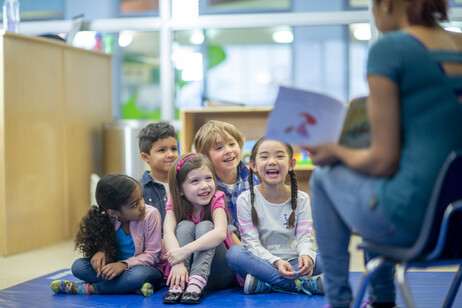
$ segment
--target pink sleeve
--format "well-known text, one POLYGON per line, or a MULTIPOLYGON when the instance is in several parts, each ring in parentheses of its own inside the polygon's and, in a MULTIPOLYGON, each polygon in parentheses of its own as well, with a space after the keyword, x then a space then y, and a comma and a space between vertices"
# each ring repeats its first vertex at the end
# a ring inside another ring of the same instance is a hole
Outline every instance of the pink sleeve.
POLYGON ((170 194, 168 195, 168 199, 165 206, 166 211, 168 210, 172 210, 172 202, 170 194))
POLYGON ((223 208, 225 211, 226 213, 225 198, 225 194, 221 191, 216 191, 216 192, 213 197, 211 203, 211 212, 213 213, 215 209, 219 208, 223 208))
MULTIPOLYGON (((219 208, 223 208, 225 212, 225 214, 227 210, 225 204, 225 194, 221 191, 217 191, 212 199, 211 206, 211 212, 213 213, 215 209, 219 208)), ((228 248, 232 246, 233 246, 230 234, 228 228, 227 229, 227 235, 225 240, 224 241, 226 247, 228 248)))
POLYGON ((159 262, 162 251, 161 224, 161 219, 159 211, 153 207, 147 214, 147 216, 143 222, 138 224, 136 231, 132 230, 138 234, 131 234, 135 244, 136 251, 134 256, 125 260, 129 268, 139 265, 152 266, 156 265, 159 262))

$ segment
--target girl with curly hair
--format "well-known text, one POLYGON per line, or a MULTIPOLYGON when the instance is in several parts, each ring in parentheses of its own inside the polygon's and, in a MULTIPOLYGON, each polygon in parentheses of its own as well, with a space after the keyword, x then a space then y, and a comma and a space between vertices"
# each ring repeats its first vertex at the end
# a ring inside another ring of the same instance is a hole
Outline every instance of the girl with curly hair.
POLYGON ((154 291, 154 287, 162 282, 165 260, 161 259, 162 253, 161 228, 161 220, 159 211, 151 206, 146 206, 142 194, 140 184, 134 179, 128 176, 120 174, 111 174, 104 177, 98 182, 95 195, 98 206, 93 205, 81 221, 75 241, 75 247, 82 252, 83 257, 76 260, 72 266, 72 273, 82 282, 75 282, 64 280, 53 281, 50 287, 56 293, 81 294, 118 294, 136 291, 140 292, 145 296, 150 296, 154 291))

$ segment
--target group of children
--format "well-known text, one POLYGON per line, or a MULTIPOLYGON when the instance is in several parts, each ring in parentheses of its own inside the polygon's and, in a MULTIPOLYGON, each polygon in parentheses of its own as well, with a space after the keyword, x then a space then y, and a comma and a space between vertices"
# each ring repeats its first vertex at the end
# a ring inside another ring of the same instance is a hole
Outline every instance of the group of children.
POLYGON ((50 288, 56 293, 83 294, 117 294, 134 292, 149 296, 166 284, 169 288, 162 300, 166 304, 199 304, 204 298, 203 291, 229 288, 240 284, 246 294, 270 292, 303 292, 310 295, 323 293, 321 266, 316 259, 309 196, 298 189, 294 169, 296 163, 291 146, 277 141, 260 138, 253 147, 248 168, 241 160, 244 139, 241 133, 231 124, 219 121, 209 121, 197 131, 194 142, 195 153, 178 154, 177 134, 169 123, 151 123, 141 130, 138 137, 141 157, 151 168, 142 175, 140 182, 126 175, 116 174, 105 175, 99 182, 95 192, 97 204, 92 206, 80 224, 75 243, 84 256, 72 264, 72 275, 83 281, 75 282, 64 280, 53 281, 50 288), (290 186, 286 185, 286 175, 290 175, 290 186))

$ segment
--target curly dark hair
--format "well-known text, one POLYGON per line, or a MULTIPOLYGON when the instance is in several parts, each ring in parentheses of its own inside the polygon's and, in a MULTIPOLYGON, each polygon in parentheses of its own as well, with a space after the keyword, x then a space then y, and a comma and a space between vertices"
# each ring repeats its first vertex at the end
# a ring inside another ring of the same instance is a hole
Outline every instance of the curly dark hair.
POLYGON ((136 180, 126 175, 120 174, 111 174, 105 176, 98 182, 95 195, 98 206, 95 205, 91 206, 88 212, 82 219, 79 225, 79 229, 75 239, 75 248, 79 250, 85 258, 90 258, 99 251, 104 251, 108 262, 112 261, 116 261, 118 248, 118 244, 113 224, 110 217, 107 213, 107 210, 112 210, 119 211, 123 205, 127 204, 131 195, 136 188, 141 186, 136 180))

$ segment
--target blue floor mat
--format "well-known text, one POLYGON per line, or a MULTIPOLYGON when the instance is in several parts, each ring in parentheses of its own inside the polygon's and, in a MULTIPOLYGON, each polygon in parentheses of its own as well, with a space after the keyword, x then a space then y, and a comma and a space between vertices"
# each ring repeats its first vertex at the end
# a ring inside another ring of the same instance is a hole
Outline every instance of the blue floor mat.
MULTIPOLYGON (((97 307, 101 308, 108 307, 143 307, 174 306, 162 304, 162 299, 167 289, 163 289, 146 298, 140 295, 80 295, 54 294, 49 287, 52 281, 58 279, 76 280, 69 270, 61 270, 0 291, 0 307, 4 308, 17 307, 85 307, 90 308, 97 307)), ((274 307, 283 308, 284 306, 292 308, 299 307, 307 307, 314 308, 321 307, 326 303, 323 296, 315 296, 309 297, 303 294, 287 294, 275 293, 251 295, 244 295, 241 287, 219 291, 209 291, 205 293, 205 298, 200 307, 274 307)), ((454 272, 409 272, 408 277, 409 285, 417 307, 423 307, 434 308, 442 305, 453 276, 454 272)), ((355 289, 358 284, 361 272, 351 272, 350 277, 351 284, 355 289)), ((459 292, 453 307, 462 307, 462 296, 459 292)), ((405 307, 399 293, 398 292, 398 305, 405 307)))

